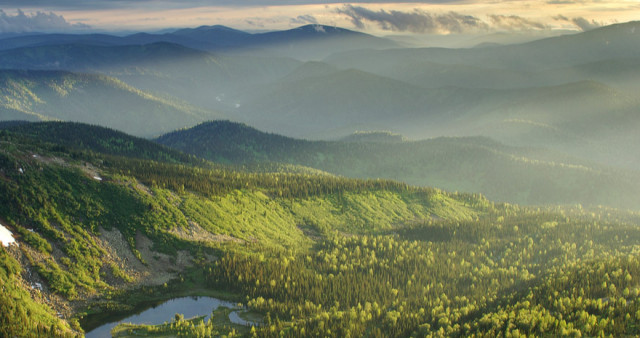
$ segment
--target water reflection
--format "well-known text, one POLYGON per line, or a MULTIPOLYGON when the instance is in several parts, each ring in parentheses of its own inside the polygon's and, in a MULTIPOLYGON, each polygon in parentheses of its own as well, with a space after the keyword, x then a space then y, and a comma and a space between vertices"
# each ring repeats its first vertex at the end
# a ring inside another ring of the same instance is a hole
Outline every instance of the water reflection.
MULTIPOLYGON (((170 300, 118 321, 110 322, 102 325, 86 333, 86 338, 96 338, 111 337, 110 331, 116 326, 121 323, 145 324, 156 325, 171 321, 176 313, 182 313, 186 319, 198 316, 206 316, 205 321, 209 319, 211 312, 219 307, 235 308, 235 304, 212 297, 183 297, 170 300)), ((244 320, 238 316, 237 311, 233 311, 234 316, 230 316, 231 322, 242 325, 251 325, 252 323, 244 320)))

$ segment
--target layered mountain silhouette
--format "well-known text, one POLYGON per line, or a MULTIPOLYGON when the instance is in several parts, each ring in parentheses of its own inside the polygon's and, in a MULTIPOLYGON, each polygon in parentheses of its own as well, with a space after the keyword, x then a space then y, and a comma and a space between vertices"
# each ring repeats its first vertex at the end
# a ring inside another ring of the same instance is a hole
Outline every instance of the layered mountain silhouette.
MULTIPOLYGON (((579 33, 519 44, 466 49, 424 48, 398 48, 387 40, 335 27, 309 25, 290 30, 252 34, 221 26, 206 26, 160 34, 141 33, 123 37, 103 35, 30 35, 4 39, 0 53, 0 68, 13 69, 62 70, 79 74, 94 73, 119 81, 128 89, 120 92, 110 91, 110 101, 130 104, 129 109, 118 107, 119 114, 135 111, 136 117, 120 118, 124 123, 106 125, 141 136, 158 135, 169 130, 219 118, 231 119, 268 131, 304 139, 335 139, 360 131, 388 130, 415 139, 443 136, 485 136, 513 145, 543 147, 606 164, 633 169, 639 164, 636 132, 640 104, 634 94, 640 86, 638 76, 640 48, 638 22, 628 22, 579 33), (128 90, 142 92, 173 108, 150 109, 147 100, 134 104, 126 98, 128 90), (326 58, 310 62, 299 52, 321 55, 309 46, 322 51, 326 58), (161 128, 162 119, 181 121, 161 128), (134 129, 132 121, 144 125, 134 129)), ((5 98, 2 119, 68 119, 103 125, 106 113, 93 114, 110 108, 106 102, 103 108, 91 106, 95 92, 81 91, 48 102, 69 105, 68 112, 48 111, 27 95, 12 96, 16 91, 5 82, 5 98)))
POLYGON ((343 51, 370 48, 389 48, 399 46, 394 42, 387 39, 375 37, 370 35, 341 28, 316 24, 312 24, 288 30, 253 34, 218 25, 193 28, 180 29, 170 33, 158 34, 138 33, 122 37, 103 34, 88 34, 84 35, 66 34, 39 34, 6 38, 0 46, 2 50, 24 47, 32 47, 68 44, 78 44, 100 46, 114 46, 152 44, 160 42, 178 44, 192 48, 209 51, 242 53, 259 51, 270 55, 318 59, 337 51, 343 51))
POLYGON ((225 121, 215 121, 201 124, 195 127, 166 134, 155 140, 162 144, 219 163, 251 165, 279 162, 307 166, 339 175, 363 178, 387 178, 403 181, 415 185, 433 186, 452 191, 479 192, 495 200, 529 204, 567 204, 580 203, 589 205, 598 204, 627 208, 637 208, 640 172, 619 170, 537 148, 511 147, 483 137, 445 137, 419 141, 405 141, 400 137, 385 133, 360 133, 339 141, 312 141, 296 139, 259 131, 246 125, 225 121))
POLYGON ((0 115, 3 120, 57 120, 83 122, 105 126, 138 135, 151 136, 160 134, 163 130, 167 131, 195 124, 202 120, 214 115, 182 102, 167 100, 136 89, 115 78, 96 74, 82 74, 57 71, 30 71, 6 70, 0 72, 0 115))

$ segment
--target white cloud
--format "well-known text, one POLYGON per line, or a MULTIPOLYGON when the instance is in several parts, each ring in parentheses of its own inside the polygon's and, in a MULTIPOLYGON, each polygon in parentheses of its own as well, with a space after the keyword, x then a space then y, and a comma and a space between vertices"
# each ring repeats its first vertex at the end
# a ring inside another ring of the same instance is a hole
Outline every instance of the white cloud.
POLYGON ((25 13, 21 10, 17 10, 16 15, 11 15, 0 9, 0 33, 12 33, 35 32, 53 32, 58 31, 81 30, 89 28, 89 26, 81 23, 69 23, 63 16, 50 12, 49 13, 38 11, 34 13, 25 13))
POLYGON ((488 15, 492 26, 495 28, 508 30, 512 31, 527 30, 543 30, 549 28, 545 24, 532 20, 528 19, 515 15, 488 15))
POLYGON ((337 13, 347 16, 354 25, 361 29, 366 28, 364 23, 368 22, 378 25, 382 30, 397 31, 404 31, 416 33, 446 33, 469 33, 483 31, 510 31, 543 30, 550 28, 543 23, 516 15, 504 15, 490 14, 486 16, 489 20, 484 20, 477 16, 451 11, 440 13, 431 13, 417 8, 409 11, 389 10, 381 9, 376 11, 359 6, 346 5, 337 9, 337 13))
POLYGON ((318 22, 316 18, 312 15, 307 14, 305 15, 300 15, 295 18, 292 18, 291 21, 292 24, 317 24, 318 22))
POLYGON ((603 24, 594 20, 589 21, 583 17, 579 17, 569 18, 562 15, 558 15, 552 18, 558 21, 563 21, 571 23, 581 30, 586 31, 594 29, 603 26, 603 24))
MULTIPOLYGON (((216 24, 226 25, 237 29, 258 30, 278 30, 313 23, 351 28, 355 27, 373 34, 386 34, 390 31, 438 34, 463 33, 483 33, 501 31, 514 32, 565 29, 581 30, 593 28, 597 24, 607 24, 640 19, 639 8, 630 5, 630 0, 547 0, 543 1, 531 0, 491 1, 469 0, 369 0, 363 1, 313 0, 92 0, 0 0, 5 11, 13 15, 9 8, 23 7, 27 13, 39 11, 44 15, 64 16, 66 24, 80 22, 88 24, 95 30, 110 31, 124 30, 129 31, 140 30, 145 31, 175 27, 192 27, 216 24), (568 21, 559 21, 552 18, 558 12, 572 19, 568 21)), ((76 24, 66 30, 79 29, 76 24)), ((7 21, 6 14, 0 20, 7 21)), ((0 32, 7 30, 0 27, 0 32)))
POLYGON ((386 10, 382 9, 377 11, 371 10, 360 6, 346 5, 336 10, 336 12, 347 16, 355 26, 361 29, 365 28, 365 22, 371 22, 376 24, 381 28, 385 30, 396 31, 407 31, 415 33, 459 33, 470 30, 486 29, 487 25, 478 18, 474 16, 461 14, 453 11, 441 14, 435 14, 417 9, 410 11, 386 10))

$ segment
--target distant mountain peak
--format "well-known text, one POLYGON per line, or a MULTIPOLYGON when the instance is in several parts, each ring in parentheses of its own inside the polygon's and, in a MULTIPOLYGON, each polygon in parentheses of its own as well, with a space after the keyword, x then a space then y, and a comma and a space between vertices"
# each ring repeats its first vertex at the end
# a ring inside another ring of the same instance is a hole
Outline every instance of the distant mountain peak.
POLYGON ((250 34, 227 26, 221 25, 213 25, 211 26, 207 25, 203 25, 195 28, 188 28, 176 30, 173 34, 178 34, 190 32, 230 32, 244 34, 250 34))
POLYGON ((196 28, 196 29, 201 30, 227 30, 236 31, 236 30, 227 26, 221 25, 214 25, 210 26, 204 25, 196 28))
POLYGON ((301 31, 310 33, 331 34, 364 34, 360 33, 346 29, 337 27, 318 24, 310 24, 308 25, 301 26, 292 30, 295 31, 301 31))

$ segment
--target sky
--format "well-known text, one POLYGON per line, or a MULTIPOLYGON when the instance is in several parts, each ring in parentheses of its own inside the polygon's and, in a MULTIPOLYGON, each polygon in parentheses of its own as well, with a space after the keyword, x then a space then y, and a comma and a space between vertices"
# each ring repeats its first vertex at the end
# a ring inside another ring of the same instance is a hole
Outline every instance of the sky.
POLYGON ((354 1, 348 2, 319 0, 0 0, 0 33, 27 32, 45 32, 144 31, 150 32, 170 28, 193 27, 218 24, 249 31, 279 30, 292 28, 311 23, 342 27, 361 31, 376 35, 395 34, 421 34, 442 35, 465 34, 487 34, 499 32, 534 32, 560 30, 584 31, 604 25, 635 20, 640 20, 640 0, 553 0, 543 1, 521 0, 466 0, 462 1, 444 0, 418 1, 354 1))

